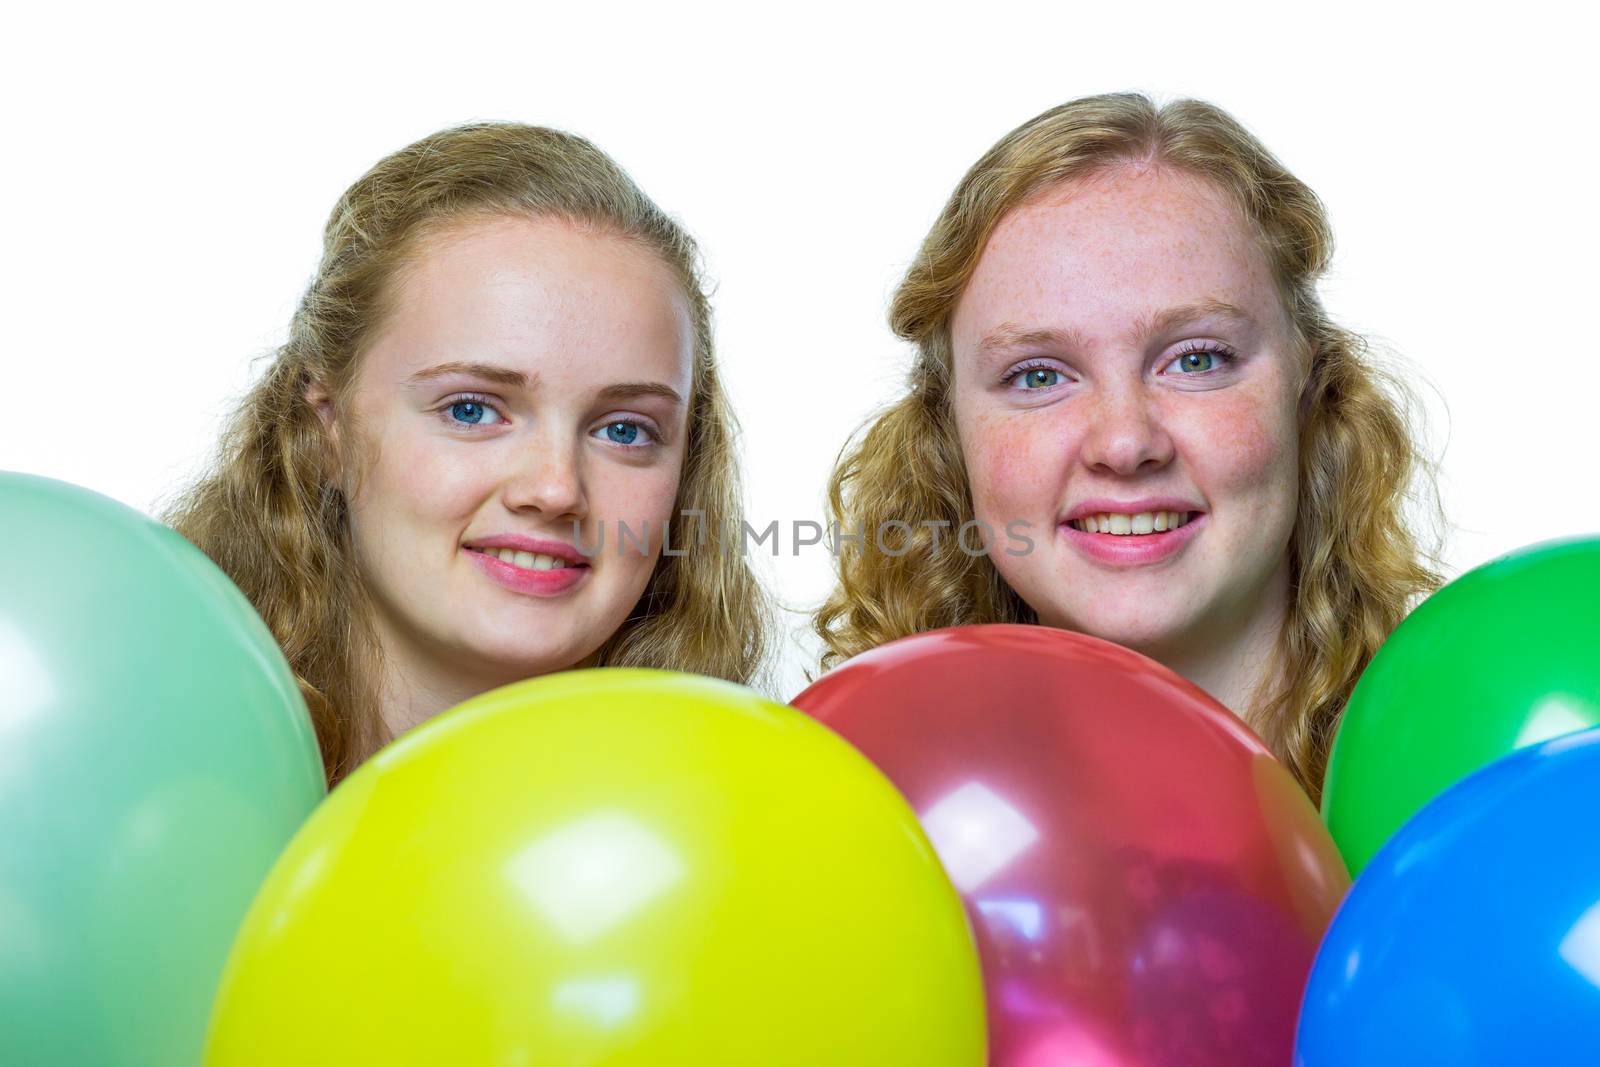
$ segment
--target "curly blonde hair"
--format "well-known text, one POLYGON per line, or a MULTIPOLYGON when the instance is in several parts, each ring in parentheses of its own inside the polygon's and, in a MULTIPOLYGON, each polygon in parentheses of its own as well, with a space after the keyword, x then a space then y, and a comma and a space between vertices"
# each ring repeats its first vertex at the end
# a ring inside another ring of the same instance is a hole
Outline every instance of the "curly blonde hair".
MULTIPOLYGON (((330 785, 388 741, 378 690, 382 656, 368 596, 352 550, 346 500, 335 484, 339 460, 305 392, 314 381, 326 388, 340 420, 349 421, 351 393, 364 348, 383 318, 396 274, 428 236, 458 222, 496 216, 560 218, 632 240, 659 255, 679 279, 690 308, 695 342, 685 459, 674 512, 700 512, 711 529, 738 524, 743 512, 735 448, 737 427, 713 358, 711 313, 694 240, 642 192, 618 165, 589 141, 561 131, 512 123, 478 123, 439 131, 383 159, 342 194, 325 227, 322 260, 292 319, 288 339, 230 417, 212 467, 162 511, 162 519, 209 555, 239 586, 263 617, 285 653, 312 714, 330 785)), ((598 665, 651 667, 695 672, 747 684, 763 674, 770 622, 769 600, 741 554, 693 552, 660 557, 641 599, 596 655, 598 665)))
POLYGON ((1437 466, 1423 449, 1418 401, 1403 379, 1375 363, 1365 339, 1329 320, 1315 287, 1332 259, 1333 237, 1322 202, 1230 115, 1206 102, 1183 98, 1160 107, 1143 93, 1116 93, 1081 98, 1046 111, 1000 139, 963 177, 894 295, 889 318, 895 334, 917 346, 905 396, 871 419, 842 449, 827 488, 831 519, 845 529, 877 530, 896 519, 913 527, 904 553, 840 553, 837 585, 812 620, 824 643, 823 669, 892 639, 940 627, 991 622, 1038 623, 1037 615, 1004 581, 988 556, 938 550, 937 534, 923 523, 947 521, 953 531, 974 518, 968 482, 951 410, 951 316, 995 227, 1011 210, 1049 187, 1131 162, 1166 166, 1209 179, 1232 196, 1256 232, 1291 320, 1306 377, 1300 403, 1299 496, 1291 546, 1292 603, 1274 650, 1269 685, 1242 714, 1317 801, 1333 730, 1356 681, 1382 642, 1417 602, 1439 587, 1445 523, 1437 486, 1437 466), (1425 543, 1403 515, 1408 499, 1420 503, 1436 535, 1425 543))

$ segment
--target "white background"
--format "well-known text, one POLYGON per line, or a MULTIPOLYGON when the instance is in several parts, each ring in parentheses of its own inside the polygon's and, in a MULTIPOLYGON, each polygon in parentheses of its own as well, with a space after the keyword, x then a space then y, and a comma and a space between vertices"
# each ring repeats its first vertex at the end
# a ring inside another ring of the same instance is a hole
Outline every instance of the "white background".
MULTIPOLYGON (((1232 111, 1329 205, 1340 247, 1324 296, 1336 317, 1396 352, 1429 404, 1434 453, 1443 453, 1452 575, 1521 544, 1600 529, 1592 434, 1600 372, 1595 335, 1597 228, 1592 30, 1539 3, 1497 7, 1492 19, 1463 18, 1459 8, 1267 4, 811 5, 780 10, 664 4, 576 13, 578 5, 305 7, 86 9, 10 18, 3 62, 4 326, 0 467, 69 479, 149 511, 208 459, 223 415, 282 335, 318 257, 321 226, 338 194, 381 156, 447 124, 505 118, 567 128, 594 139, 701 240, 714 281, 720 353, 742 423, 752 519, 820 519, 824 481, 840 444, 870 411, 893 397, 909 356, 884 325, 888 295, 959 176, 999 136, 1045 108, 1079 95, 1122 89, 1204 97, 1232 111)), ((817 547, 765 563, 778 594, 797 609, 813 606, 830 585, 831 557, 817 547)), ((798 691, 816 643, 790 637, 780 697, 798 691)))

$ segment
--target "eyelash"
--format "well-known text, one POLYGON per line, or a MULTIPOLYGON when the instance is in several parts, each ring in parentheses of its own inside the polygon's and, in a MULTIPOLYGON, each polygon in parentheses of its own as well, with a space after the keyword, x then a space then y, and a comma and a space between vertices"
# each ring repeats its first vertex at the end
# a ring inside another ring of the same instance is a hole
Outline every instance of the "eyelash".
POLYGON ((1019 365, 1006 373, 1000 380, 1001 386, 1008 386, 1018 377, 1034 369, 1047 369, 1060 373, 1059 369, 1051 365, 1048 361, 1036 360, 1019 365))
MULTIPOLYGON (((1228 347, 1218 342, 1196 341, 1186 343, 1164 366, 1168 366, 1187 355, 1199 353, 1209 354, 1220 359, 1222 366, 1181 376, 1188 377, 1203 377, 1214 373, 1237 361, 1237 355, 1228 347)), ((1006 386, 1021 375, 1035 369, 1046 369, 1062 373, 1047 360, 1035 360, 1019 365, 1006 373, 1000 381, 1001 386, 1006 386)), ((1054 387, 1048 386, 1036 391, 1054 387)))
POLYGON ((1184 376, 1190 377, 1207 375, 1237 362, 1238 356, 1231 348, 1218 342, 1206 341, 1186 341, 1180 350, 1167 365, 1168 366, 1187 355, 1199 353, 1209 354, 1221 358, 1223 367, 1184 376))
MULTIPOLYGON (((450 414, 456 406, 469 403, 492 409, 503 421, 507 416, 490 397, 479 394, 466 393, 452 396, 445 401, 439 410, 441 418, 451 427, 477 430, 480 424, 466 423, 453 418, 450 414)), ((622 444, 618 442, 607 442, 625 449, 640 449, 659 443, 658 436, 652 427, 642 420, 631 418, 619 418, 606 421, 601 430, 620 423, 635 426, 650 439, 644 444, 622 444)))
POLYGON ((451 413, 457 405, 472 403, 491 409, 504 420, 506 414, 489 398, 480 394, 465 393, 452 396, 445 401, 439 410, 440 416, 449 426, 476 429, 480 425, 460 421, 451 417, 451 413))

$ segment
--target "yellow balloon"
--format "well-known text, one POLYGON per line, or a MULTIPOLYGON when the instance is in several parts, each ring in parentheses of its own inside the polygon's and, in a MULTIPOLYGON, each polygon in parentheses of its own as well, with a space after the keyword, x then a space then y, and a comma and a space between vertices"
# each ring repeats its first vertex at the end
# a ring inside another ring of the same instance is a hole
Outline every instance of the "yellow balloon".
POLYGON ((905 799, 862 755, 810 717, 730 683, 665 671, 600 668, 513 684, 469 701, 390 745, 336 789, 298 833, 265 882, 235 942, 212 1015, 206 1067, 350 1065, 760 1067, 980 1067, 985 1061, 985 1017, 979 960, 962 905, 905 799))

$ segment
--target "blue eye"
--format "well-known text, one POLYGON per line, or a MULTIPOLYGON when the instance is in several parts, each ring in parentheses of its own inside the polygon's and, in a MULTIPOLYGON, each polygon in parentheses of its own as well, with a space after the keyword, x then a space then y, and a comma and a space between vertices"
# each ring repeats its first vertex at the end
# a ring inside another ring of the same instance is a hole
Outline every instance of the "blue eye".
POLYGON ((618 419, 607 423, 599 432, 603 433, 606 440, 615 444, 632 447, 641 447, 654 440, 648 430, 638 422, 628 419, 618 419), (645 435, 646 441, 639 441, 641 433, 645 435))
POLYGON ((443 411, 448 422, 454 426, 473 426, 492 425, 505 420, 498 409, 488 402, 486 398, 468 396, 455 399, 443 411), (486 416, 492 414, 495 420, 485 422, 486 416))

